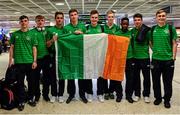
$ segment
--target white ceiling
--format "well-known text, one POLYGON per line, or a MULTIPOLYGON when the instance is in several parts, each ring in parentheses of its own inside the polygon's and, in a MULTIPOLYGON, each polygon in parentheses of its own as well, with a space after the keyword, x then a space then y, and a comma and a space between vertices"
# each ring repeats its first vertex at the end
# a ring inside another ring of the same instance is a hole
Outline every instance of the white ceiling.
POLYGON ((13 21, 18 20, 18 17, 23 14, 28 16, 34 20, 34 16, 40 14, 44 15, 47 19, 53 19, 55 11, 61 11, 65 13, 66 14, 68 14, 69 9, 73 8, 77 8, 80 14, 89 14, 89 13, 92 9, 96 9, 102 14, 104 14, 107 10, 111 9, 116 10, 116 14, 128 14, 128 16, 132 16, 135 13, 141 13, 146 17, 152 16, 154 17, 156 11, 167 6, 172 6, 172 13, 168 15, 170 16, 168 17, 180 17, 180 4, 179 0, 0 0, 0 21, 13 21), (60 2, 65 4, 59 6, 55 4, 60 2))

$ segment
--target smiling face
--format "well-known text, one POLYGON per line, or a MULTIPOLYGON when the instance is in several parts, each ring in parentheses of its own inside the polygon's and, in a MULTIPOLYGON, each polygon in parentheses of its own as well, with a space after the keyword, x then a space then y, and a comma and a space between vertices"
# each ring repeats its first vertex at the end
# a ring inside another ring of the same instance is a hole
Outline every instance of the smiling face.
POLYGON ((142 24, 143 20, 142 22, 142 18, 138 17, 135 17, 134 19, 134 23, 135 27, 139 28, 142 24))
POLYGON ((114 13, 110 13, 106 15, 108 16, 107 17, 108 25, 112 25, 114 23, 114 19, 115 19, 114 13))
POLYGON ((128 20, 123 20, 121 23, 122 30, 127 30, 129 25, 129 24, 128 20))
POLYGON ((96 26, 98 22, 99 18, 98 19, 98 14, 92 14, 90 17, 91 24, 92 26, 96 26))
POLYGON ((158 24, 163 25, 166 23, 166 13, 164 12, 159 12, 161 13, 157 13, 156 16, 156 20, 158 24))
POLYGON ((21 27, 21 29, 25 29, 29 27, 29 22, 28 18, 24 18, 22 19, 21 19, 19 23, 21 27))

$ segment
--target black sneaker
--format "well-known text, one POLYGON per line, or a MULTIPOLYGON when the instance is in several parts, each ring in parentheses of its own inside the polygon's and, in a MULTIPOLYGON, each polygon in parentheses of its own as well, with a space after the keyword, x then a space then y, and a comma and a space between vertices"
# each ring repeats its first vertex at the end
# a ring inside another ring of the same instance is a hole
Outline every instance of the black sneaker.
POLYGON ((82 101, 82 102, 87 103, 88 101, 85 96, 81 96, 83 97, 80 97, 82 101))
POLYGON ((24 103, 20 103, 17 108, 18 108, 19 111, 23 111, 24 109, 25 104, 24 103))
POLYGON ((66 101, 67 105, 68 104, 71 102, 74 97, 71 96, 70 95, 66 101))
POLYGON ((170 108, 171 106, 170 102, 164 102, 164 107, 166 108, 170 108))
POLYGON ((50 101, 50 100, 49 96, 43 96, 43 98, 46 102, 50 101))
POLYGON ((35 107, 36 106, 36 102, 33 100, 29 100, 28 103, 30 106, 35 107))
POLYGON ((35 97, 35 102, 38 102, 40 98, 40 95, 36 96, 35 97))
POLYGON ((134 102, 132 98, 126 98, 126 99, 129 103, 133 103, 134 102))
POLYGON ((122 98, 123 97, 117 97, 116 100, 116 102, 121 102, 122 98))
POLYGON ((109 100, 109 94, 107 92, 104 96, 105 101, 106 100, 109 100))
POLYGON ((109 96, 110 99, 114 99, 114 94, 112 93, 110 93, 109 96))
POLYGON ((163 101, 161 99, 157 99, 154 101, 154 105, 158 105, 163 101))

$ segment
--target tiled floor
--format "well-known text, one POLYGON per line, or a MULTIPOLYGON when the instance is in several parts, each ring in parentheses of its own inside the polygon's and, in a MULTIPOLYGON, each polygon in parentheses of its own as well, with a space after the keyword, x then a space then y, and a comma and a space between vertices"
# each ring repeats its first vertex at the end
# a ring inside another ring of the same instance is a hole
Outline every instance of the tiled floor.
MULTIPOLYGON (((172 102, 171 100, 172 107, 169 109, 165 109, 163 103, 162 103, 158 106, 153 105, 153 91, 151 91, 151 103, 148 104, 144 102, 143 98, 138 102, 131 104, 126 101, 123 96, 123 100, 119 103, 116 103, 115 100, 110 100, 106 101, 103 103, 98 102, 95 95, 94 96, 94 102, 85 104, 78 100, 78 95, 76 92, 76 100, 73 101, 69 104, 56 102, 52 104, 53 103, 48 103, 41 99, 40 100, 36 107, 31 107, 27 104, 26 103, 24 111, 20 112, 16 109, 9 111, 4 110, 0 109, 0 114, 12 114, 10 113, 17 114, 180 114, 180 76, 179 78, 180 72, 180 53, 178 50, 178 56, 177 56, 175 72, 173 83, 173 91, 172 102)), ((3 53, 0 57, 0 78, 2 78, 7 67, 8 59, 8 53, 3 53)), ((95 79, 93 83, 94 91, 95 92, 96 92, 96 88, 95 87, 96 83, 95 79)), ((67 93, 65 93, 65 100, 67 97, 67 93)), ((123 83, 123 90, 124 88, 124 81, 123 83)), ((75 91, 78 92, 78 89, 75 91)))

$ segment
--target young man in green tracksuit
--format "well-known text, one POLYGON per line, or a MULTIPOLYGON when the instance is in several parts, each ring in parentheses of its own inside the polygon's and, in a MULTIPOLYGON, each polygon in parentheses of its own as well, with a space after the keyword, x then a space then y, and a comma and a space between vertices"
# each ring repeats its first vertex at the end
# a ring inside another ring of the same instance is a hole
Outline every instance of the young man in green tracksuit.
POLYGON ((50 77, 49 68, 50 70, 49 65, 49 54, 48 50, 46 46, 46 40, 47 28, 43 25, 45 24, 45 20, 44 16, 40 15, 38 15, 35 17, 35 21, 37 26, 33 29, 31 30, 34 34, 34 38, 37 39, 38 43, 37 48, 37 68, 35 70, 36 79, 36 83, 34 84, 36 88, 36 90, 35 101, 38 102, 41 94, 40 91, 40 73, 42 69, 43 75, 42 79, 43 87, 43 97, 47 102, 49 99, 47 90, 48 82, 48 78, 50 77))
POLYGON ((153 53, 152 54, 152 61, 151 63, 152 67, 152 71, 153 87, 155 100, 154 103, 155 105, 159 105, 162 101, 162 99, 163 97, 164 101, 164 106, 165 108, 169 108, 171 107, 170 100, 172 96, 172 82, 173 78, 176 55, 177 47, 176 38, 177 40, 177 35, 175 27, 171 25, 167 24, 166 19, 166 12, 163 10, 158 10, 156 14, 157 25, 154 28, 154 30, 151 30, 151 35, 150 40, 153 53), (161 74, 164 86, 164 96, 162 97, 161 91, 161 74))
MULTIPOLYGON (((106 15, 107 15, 107 22, 104 26, 104 32, 108 34, 114 34, 120 30, 120 27, 115 24, 114 25, 115 13, 113 10, 109 10, 106 15)), ((116 85, 118 81, 112 80, 110 80, 109 87, 108 89, 108 80, 104 79, 101 81, 104 82, 104 87, 103 85, 104 89, 104 93, 105 93, 104 97, 107 101, 110 97, 110 99, 114 99, 114 95, 113 93, 115 90, 116 88, 117 90, 116 85)), ((123 97, 121 96, 117 96, 117 100, 115 101, 120 102, 121 98, 123 97)))
MULTIPOLYGON (((69 10, 69 13, 70 23, 65 26, 64 29, 65 34, 82 34, 86 32, 86 29, 84 24, 78 21, 78 11, 76 9, 73 9, 69 10)), ((69 95, 69 96, 66 102, 67 104, 71 102, 75 95, 75 88, 76 90, 75 84, 75 80, 73 79, 69 80, 68 79, 67 91, 69 95)), ((85 103, 89 102, 88 101, 85 96, 84 96, 82 92, 83 92, 83 88, 84 86, 82 85, 84 80, 80 80, 79 78, 78 82, 79 88, 79 95, 83 102, 85 103)))
POLYGON ((25 99, 26 97, 24 83, 25 76, 27 76, 28 88, 28 104, 31 106, 36 106, 36 104, 34 100, 35 92, 35 86, 34 88, 35 79, 34 70, 37 66, 37 51, 36 47, 37 45, 37 41, 38 40, 34 39, 33 34, 28 28, 29 28, 29 19, 27 16, 23 15, 19 17, 19 23, 21 27, 20 30, 14 32, 11 37, 10 41, 11 47, 10 45, 9 58, 9 65, 10 67, 14 63, 17 70, 17 81, 18 89, 17 87, 18 105, 18 110, 21 111, 24 109, 25 103, 25 99), (13 60, 14 58, 14 62, 13 60))
POLYGON ((149 49, 149 45, 148 32, 142 34, 142 29, 145 25, 143 23, 142 15, 138 13, 133 16, 133 18, 135 27, 131 30, 132 35, 132 39, 133 53, 135 60, 135 65, 134 82, 133 80, 134 84, 135 97, 132 99, 136 102, 140 100, 139 99, 141 95, 141 84, 140 73, 142 70, 143 80, 143 94, 144 100, 147 104, 148 103, 150 102, 149 98, 150 92, 150 81, 151 83, 150 76, 150 60, 149 49))
MULTIPOLYGON (((129 103, 133 103, 132 95, 133 93, 133 87, 134 67, 135 64, 134 61, 132 47, 131 36, 131 32, 128 28, 129 24, 129 19, 126 17, 125 17, 121 19, 121 29, 115 34, 118 35, 127 37, 131 40, 130 41, 128 49, 126 63, 125 74, 126 78, 125 91, 126 99, 129 103)), ((122 89, 122 87, 120 83, 116 85, 119 85, 120 88, 118 89, 122 89)), ((122 97, 122 90, 119 91, 119 92, 121 95, 122 97)))
MULTIPOLYGON (((52 103, 56 101, 56 98, 58 98, 58 100, 60 103, 64 102, 63 96, 65 84, 65 81, 59 79, 59 91, 57 91, 57 86, 56 71, 55 54, 55 41, 57 40, 58 36, 63 34, 64 32, 64 14, 61 12, 56 12, 55 15, 55 19, 56 23, 55 26, 51 27, 48 29, 46 38, 47 40, 47 45, 50 55, 50 71, 51 75, 49 81, 50 79, 51 90, 52 98, 51 96, 50 102, 52 102, 52 103)), ((48 88, 46 92, 49 92, 49 86, 47 86, 48 88)))
MULTIPOLYGON (((86 34, 94 34, 101 33, 103 32, 102 28, 105 28, 99 24, 98 23, 99 18, 99 14, 97 10, 92 10, 90 13, 90 25, 87 26, 86 34)), ((90 102, 92 101, 93 93, 92 80, 90 79, 88 80, 84 80, 84 82, 85 90, 84 90, 88 95, 88 101, 90 102)), ((104 86, 102 82, 98 82, 101 80, 103 80, 102 76, 101 78, 100 76, 97 80, 97 92, 98 98, 100 102, 104 102, 103 92, 103 88, 104 86)))

